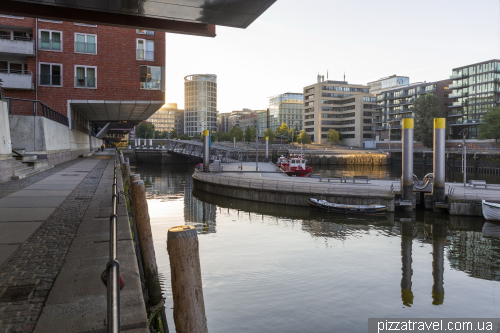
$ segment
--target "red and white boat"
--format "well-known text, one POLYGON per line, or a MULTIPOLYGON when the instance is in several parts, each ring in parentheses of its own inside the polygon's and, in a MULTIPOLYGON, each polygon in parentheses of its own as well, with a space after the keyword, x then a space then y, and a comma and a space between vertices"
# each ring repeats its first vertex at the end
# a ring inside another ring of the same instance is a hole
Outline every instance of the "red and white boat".
POLYGON ((282 157, 279 157, 277 162, 276 163, 277 166, 281 168, 281 165, 284 163, 288 163, 288 158, 287 158, 282 155, 280 156, 282 157))
POLYGON ((307 177, 311 175, 314 168, 306 166, 307 159, 306 161, 301 154, 299 157, 298 157, 290 157, 287 162, 282 162, 280 167, 282 172, 286 173, 288 176, 303 177, 307 177))

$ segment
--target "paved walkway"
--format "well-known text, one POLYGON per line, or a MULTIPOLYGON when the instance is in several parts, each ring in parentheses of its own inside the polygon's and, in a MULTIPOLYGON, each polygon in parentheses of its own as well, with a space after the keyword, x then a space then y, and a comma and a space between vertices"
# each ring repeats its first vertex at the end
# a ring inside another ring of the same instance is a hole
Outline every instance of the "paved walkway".
MULTIPOLYGON (((80 159, 55 172, 39 173, 35 182, 26 182, 25 187, 0 199, 0 332, 105 332, 106 306, 106 289, 99 278, 108 260, 109 236, 109 216, 111 212, 111 198, 113 167, 113 152, 109 150, 87 159, 80 159)), ((129 332, 149 332, 137 265, 126 209, 123 199, 118 209, 118 259, 121 264, 121 272, 126 284, 121 294, 122 330, 129 332)), ((0 189, 18 186, 9 182, 0 185, 0 189)))

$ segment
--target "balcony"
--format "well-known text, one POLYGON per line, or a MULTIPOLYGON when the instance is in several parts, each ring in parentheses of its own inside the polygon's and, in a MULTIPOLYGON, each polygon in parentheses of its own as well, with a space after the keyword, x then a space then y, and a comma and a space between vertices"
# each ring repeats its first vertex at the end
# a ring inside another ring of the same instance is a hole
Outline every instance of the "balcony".
POLYGON ((385 107, 385 105, 377 105, 376 104, 375 109, 380 109, 385 107))
POLYGON ((453 102, 452 105, 449 106, 450 108, 461 107, 469 104, 466 102, 453 102))
POLYGON ((34 41, 32 38, 26 37, 14 37, 14 39, 10 39, 10 36, 4 35, 0 35, 0 54, 4 53, 5 54, 17 55, 28 56, 35 56, 35 52, 34 41))
POLYGON ((463 96, 463 95, 460 91, 460 93, 449 94, 448 97, 451 98, 458 98, 463 96))
POLYGON ((453 123, 451 122, 448 124, 451 126, 456 126, 471 125, 475 125, 484 124, 479 120, 467 120, 467 119, 462 121, 461 119, 457 119, 457 121, 453 123))
POLYGON ((467 75, 462 74, 464 73, 458 73, 450 75, 450 79, 458 79, 469 76, 467 75))
POLYGON ((2 87, 6 89, 13 89, 32 90, 34 89, 33 74, 30 72, 24 71, 20 71, 17 73, 9 72, 11 73, 4 72, 0 72, 0 78, 3 82, 2 87))
POLYGON ((383 123, 383 120, 381 119, 372 119, 372 123, 383 123))
POLYGON ((375 130, 383 130, 386 129, 382 126, 377 126, 376 125, 375 130))

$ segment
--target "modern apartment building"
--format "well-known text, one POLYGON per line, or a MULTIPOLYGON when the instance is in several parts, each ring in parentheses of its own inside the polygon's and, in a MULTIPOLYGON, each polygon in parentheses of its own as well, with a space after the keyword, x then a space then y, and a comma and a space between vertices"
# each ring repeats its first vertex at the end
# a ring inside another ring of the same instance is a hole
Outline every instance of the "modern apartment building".
POLYGON ((396 141, 401 140, 401 120, 404 118, 414 118, 413 108, 412 108, 414 100, 420 95, 428 93, 432 93, 438 96, 441 102, 441 109, 445 112, 450 102, 448 86, 451 84, 452 80, 441 80, 443 81, 416 83, 410 84, 386 90, 376 96, 377 103, 375 107, 376 113, 376 117, 373 121, 376 133, 377 141, 389 140, 389 131, 392 139, 396 141))
POLYGON ((254 112, 250 112, 252 113, 244 114, 242 115, 240 119, 240 126, 244 132, 246 129, 247 128, 251 128, 255 129, 257 126, 257 114, 254 112))
POLYGON ((84 133, 95 133, 97 129, 111 123, 110 128, 131 129, 141 117, 145 118, 159 109, 164 103, 165 34, 160 32, 58 21, 0 15, 0 77, 3 81, 5 97, 12 98, 10 102, 11 112, 16 115, 33 115, 33 105, 13 98, 39 101, 66 118, 70 129, 84 133))
POLYGON ((320 143, 326 143, 327 132, 331 129, 336 130, 342 134, 343 139, 342 143, 352 146, 363 147, 364 141, 374 140, 372 128, 372 120, 374 117, 375 96, 369 92, 369 87, 365 85, 349 84, 345 81, 324 81, 322 77, 318 77, 318 82, 314 84, 304 87, 304 109, 303 117, 305 131, 310 135, 313 142, 320 143))
POLYGON ((177 109, 177 103, 168 103, 159 110, 152 115, 147 121, 153 124, 155 128, 155 131, 166 132, 170 133, 173 129, 180 135, 184 134, 184 110, 177 109))
POLYGON ((184 118, 185 128, 184 132, 191 137, 197 133, 201 134, 203 130, 217 131, 217 117, 218 113, 217 108, 217 76, 214 74, 193 74, 187 76, 184 78, 185 82, 185 120, 184 118))
POLYGON ((488 109, 494 107, 500 102, 500 59, 491 60, 465 66, 454 68, 450 77, 453 83, 448 88, 452 90, 449 96, 452 100, 448 110, 448 121, 449 133, 452 139, 463 139, 460 133, 464 130, 468 139, 477 139, 479 132, 479 126, 483 121, 484 116, 488 109))
POLYGON ((229 122, 228 124, 229 116, 232 114, 230 113, 219 113, 217 117, 217 127, 218 131, 223 132, 228 132, 230 131, 229 122))
POLYGON ((245 109, 232 111, 230 115, 228 117, 228 125, 229 131, 234 127, 240 127, 240 120, 243 115, 252 113, 254 111, 249 109, 243 108, 245 109))
POLYGON ((385 77, 367 84, 370 90, 369 93, 376 95, 384 91, 402 86, 409 85, 409 77, 403 76, 392 75, 392 76, 385 77))
POLYGON ((256 110, 255 112, 257 116, 257 128, 259 132, 260 133, 264 133, 264 132, 268 127, 269 129, 269 109, 264 109, 266 110, 256 110))
POLYGON ((303 93, 292 93, 288 92, 283 94, 277 95, 269 98, 269 128, 274 131, 284 123, 286 123, 289 128, 293 128, 300 131, 303 127, 303 121, 302 117, 304 97, 303 93))

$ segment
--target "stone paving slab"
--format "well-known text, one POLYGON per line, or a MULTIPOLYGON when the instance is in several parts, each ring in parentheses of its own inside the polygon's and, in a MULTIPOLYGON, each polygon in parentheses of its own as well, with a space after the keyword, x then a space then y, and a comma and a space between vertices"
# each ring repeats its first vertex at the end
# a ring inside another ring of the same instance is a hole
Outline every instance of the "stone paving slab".
POLYGON ((14 196, 4 198, 0 199, 0 208, 41 208, 58 207, 66 198, 65 196, 55 197, 30 197, 29 199, 21 198, 14 196))
POLYGON ((81 179, 69 180, 63 179, 65 180, 59 179, 58 180, 52 179, 47 179, 49 180, 44 179, 36 183, 36 185, 59 184, 63 185, 66 184, 79 184, 81 181, 81 179))
POLYGON ((49 183, 43 184, 38 183, 33 185, 32 185, 25 188, 25 190, 71 190, 75 189, 78 184, 53 184, 49 183))
POLYGON ((11 245, 24 243, 34 231, 36 231, 43 222, 0 222, 0 244, 9 244, 11 245))
POLYGON ((21 197, 25 198, 32 197, 50 196, 54 197, 67 196, 73 191, 71 190, 32 190, 24 189, 22 190, 17 192, 10 195, 10 197, 17 197, 21 198, 21 197))
POLYGON ((32 208, 28 209, 24 208, 0 208, 0 222, 9 222, 26 221, 24 222, 33 221, 44 221, 54 212, 56 208, 32 208))
POLYGON ((6 245, 0 244, 0 266, 2 266, 15 252, 18 248, 20 246, 16 245, 6 245))

